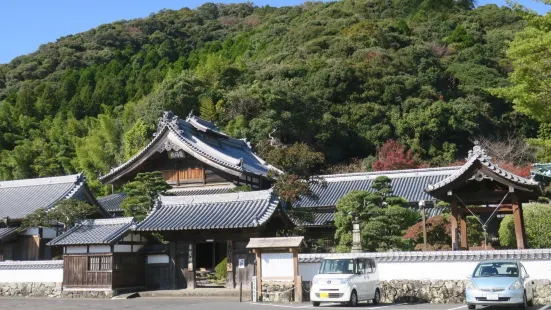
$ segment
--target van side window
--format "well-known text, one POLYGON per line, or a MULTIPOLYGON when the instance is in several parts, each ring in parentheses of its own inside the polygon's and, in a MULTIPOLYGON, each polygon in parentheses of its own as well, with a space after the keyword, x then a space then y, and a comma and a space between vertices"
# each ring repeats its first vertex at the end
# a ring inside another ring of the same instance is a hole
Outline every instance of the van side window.
POLYGON ((368 267, 367 268, 369 273, 374 273, 375 271, 376 265, 375 267, 375 263, 372 259, 369 259, 368 261, 367 259, 367 263, 368 267))
POLYGON ((362 259, 358 259, 357 261, 358 267, 357 269, 360 274, 365 274, 366 272, 366 265, 364 260, 362 259))

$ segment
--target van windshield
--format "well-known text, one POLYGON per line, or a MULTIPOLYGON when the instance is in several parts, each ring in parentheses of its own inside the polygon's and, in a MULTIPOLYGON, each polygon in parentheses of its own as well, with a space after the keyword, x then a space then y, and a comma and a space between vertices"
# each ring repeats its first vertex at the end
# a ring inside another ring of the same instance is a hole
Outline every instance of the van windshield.
POLYGON ((319 274, 355 274, 355 264, 354 259, 328 259, 323 261, 320 270, 319 274))

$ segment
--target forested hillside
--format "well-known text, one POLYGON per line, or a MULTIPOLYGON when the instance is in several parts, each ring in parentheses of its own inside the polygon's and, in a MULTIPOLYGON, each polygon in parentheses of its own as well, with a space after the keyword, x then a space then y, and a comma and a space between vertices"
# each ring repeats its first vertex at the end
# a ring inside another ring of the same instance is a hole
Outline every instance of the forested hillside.
POLYGON ((19 57, 0 68, 0 180, 65 174, 84 171, 91 180, 131 156, 148 141, 162 110, 171 110, 183 118, 192 111, 213 120, 226 132, 237 137, 247 137, 255 145, 272 134, 286 144, 302 141, 323 154, 327 166, 375 154, 377 147, 394 138, 431 165, 443 165, 464 157, 473 137, 511 132, 522 137, 535 137, 539 124, 514 111, 511 103, 490 94, 490 88, 507 86, 511 64, 504 58, 508 43, 525 27, 524 12, 490 5, 474 8, 471 1, 403 0, 345 0, 331 3, 308 3, 293 7, 258 7, 251 4, 219 5, 208 3, 194 10, 162 11, 147 18, 102 25, 86 32, 61 38, 55 43, 43 45, 33 54, 19 57))

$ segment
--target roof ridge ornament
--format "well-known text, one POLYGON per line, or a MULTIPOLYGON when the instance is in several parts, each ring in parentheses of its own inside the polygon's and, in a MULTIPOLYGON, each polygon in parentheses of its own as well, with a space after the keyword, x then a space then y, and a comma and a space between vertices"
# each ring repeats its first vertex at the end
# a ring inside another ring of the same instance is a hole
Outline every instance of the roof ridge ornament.
POLYGON ((469 160, 476 156, 482 160, 490 161, 492 159, 488 154, 486 150, 480 144, 478 140, 474 140, 474 146, 472 150, 469 150, 467 159, 465 160, 469 160))

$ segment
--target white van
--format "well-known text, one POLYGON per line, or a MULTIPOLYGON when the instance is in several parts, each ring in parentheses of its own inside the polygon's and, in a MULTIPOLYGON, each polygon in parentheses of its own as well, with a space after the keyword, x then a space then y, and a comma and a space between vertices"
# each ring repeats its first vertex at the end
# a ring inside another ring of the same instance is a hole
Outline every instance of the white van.
POLYGON ((328 258, 323 260, 318 273, 313 279, 310 294, 310 299, 315 307, 319 306, 321 302, 335 302, 346 303, 350 306, 355 306, 361 301, 367 301, 372 300, 374 304, 378 304, 380 300, 381 294, 377 265, 373 259, 349 256, 348 257, 328 258))

